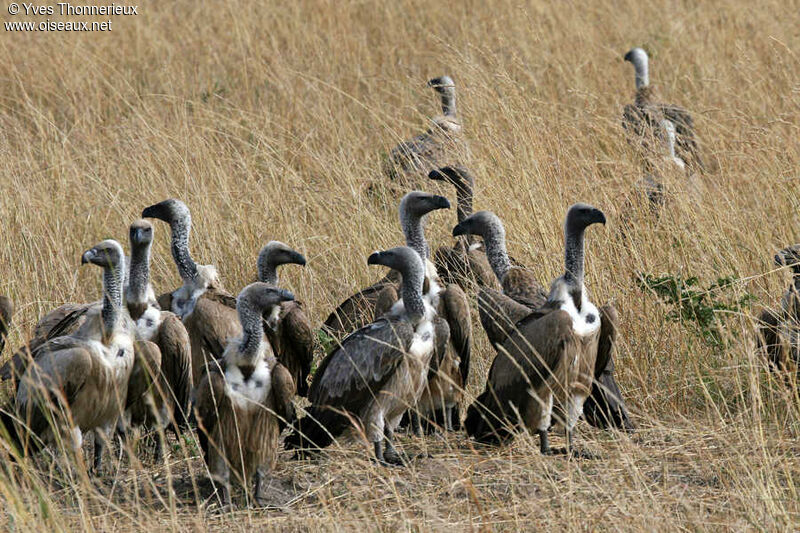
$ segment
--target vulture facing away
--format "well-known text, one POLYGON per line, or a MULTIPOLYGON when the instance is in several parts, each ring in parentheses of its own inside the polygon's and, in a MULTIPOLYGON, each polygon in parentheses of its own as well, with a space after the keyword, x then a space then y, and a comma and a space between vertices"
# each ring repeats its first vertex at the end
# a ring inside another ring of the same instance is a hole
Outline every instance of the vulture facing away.
POLYGON ((424 265, 418 253, 406 246, 371 254, 367 264, 385 266, 399 271, 402 276, 401 299, 384 316, 346 337, 337 348, 324 359, 314 377, 309 394, 312 405, 304 418, 297 421, 294 431, 285 441, 288 448, 322 448, 354 426, 363 431, 374 447, 375 458, 381 463, 402 464, 402 459, 393 444, 394 432, 404 412, 416 404, 424 389, 435 343, 434 310, 423 297, 424 265))
POLYGON ((278 362, 263 332, 262 315, 270 313, 283 302, 294 300, 292 293, 257 281, 242 290, 237 301, 237 311, 243 332, 227 344, 220 364, 211 366, 196 390, 195 410, 204 456, 213 480, 221 484, 223 505, 230 505, 231 470, 244 487, 255 477, 255 501, 260 504, 266 504, 262 481, 275 464, 279 437, 279 421, 287 422, 293 415, 294 382, 288 370, 278 362))

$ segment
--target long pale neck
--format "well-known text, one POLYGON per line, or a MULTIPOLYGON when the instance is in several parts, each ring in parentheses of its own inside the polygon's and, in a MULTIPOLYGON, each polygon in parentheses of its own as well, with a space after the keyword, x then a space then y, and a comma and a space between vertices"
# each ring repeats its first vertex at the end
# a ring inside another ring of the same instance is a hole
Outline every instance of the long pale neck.
POLYGON ((406 245, 416 251, 424 260, 430 257, 430 249, 424 234, 424 227, 422 217, 420 217, 406 213, 401 213, 401 223, 406 241, 406 245))
POLYGON ((258 276, 260 282, 263 282, 273 286, 278 286, 277 264, 267 261, 266 261, 259 265, 259 272, 258 276))
POLYGON ((104 269, 103 280, 103 301, 101 313, 103 328, 103 335, 105 339, 109 338, 113 332, 119 319, 122 303, 122 288, 125 265, 124 264, 124 258, 120 258, 119 264, 104 269))
POLYGON ((185 281, 194 280, 197 276, 197 266, 191 256, 189 249, 189 245, 190 223, 185 220, 179 220, 171 222, 171 252, 181 278, 185 281))
POLYGON ((565 237, 565 271, 564 279, 575 289, 579 291, 582 290, 584 279, 584 229, 574 231, 567 231, 565 237))
POLYGON ((450 87, 444 90, 441 95, 441 100, 443 113, 445 116, 454 117, 456 116, 456 103, 455 92, 454 88, 450 87))
POLYGON ((424 278, 424 272, 418 267, 414 267, 403 273, 402 277, 401 294, 404 306, 406 311, 413 322, 421 320, 424 315, 424 305, 422 295, 422 290, 424 278))
POLYGON ((127 290, 127 301, 139 303, 146 301, 150 277, 150 265, 151 247, 149 244, 144 246, 136 246, 132 248, 131 259, 131 263, 129 269, 129 284, 127 290))
POLYGON ((486 251, 487 259, 497 278, 502 283, 511 266, 506 247, 505 231, 501 224, 491 224, 486 230, 483 235, 486 251))
POLYGON ((635 70, 635 78, 636 88, 640 89, 649 85, 649 71, 648 58, 642 54, 636 54, 633 58, 632 62, 635 70))
POLYGON ((255 362, 254 359, 259 355, 263 336, 262 316, 258 309, 254 306, 247 302, 240 302, 237 307, 240 322, 243 330, 242 339, 239 345, 238 350, 241 357, 255 362))

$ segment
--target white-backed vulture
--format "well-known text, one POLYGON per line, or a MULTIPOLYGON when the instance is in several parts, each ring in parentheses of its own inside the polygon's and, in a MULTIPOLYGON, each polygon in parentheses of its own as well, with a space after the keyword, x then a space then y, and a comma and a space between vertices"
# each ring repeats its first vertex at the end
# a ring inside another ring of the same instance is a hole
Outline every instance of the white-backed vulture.
POLYGON ((0 354, 2 354, 6 341, 14 310, 13 303, 10 298, 4 295, 0 295, 0 354))
POLYGON ((243 333, 228 342, 219 365, 211 366, 196 390, 195 411, 205 459, 213 479, 221 484, 222 499, 225 506, 230 504, 231 471, 245 488, 255 476, 255 499, 259 504, 263 504, 262 479, 275 464, 279 433, 279 420, 289 420, 293 409, 294 382, 290 374, 277 360, 263 333, 262 314, 269 314, 283 302, 293 300, 293 293, 256 281, 242 290, 237 299, 237 311, 243 333))
MULTIPOLYGON (((170 311, 162 311, 156 301, 150 278, 150 261, 153 238, 153 226, 146 220, 137 220, 130 227, 131 258, 127 286, 125 290, 125 303, 131 317, 135 321, 137 341, 150 341, 157 347, 159 364, 155 365, 156 358, 152 356, 152 348, 142 349, 143 357, 137 356, 129 390, 129 402, 126 422, 132 426, 155 425, 171 426, 177 435, 177 426, 186 423, 192 384, 191 348, 188 332, 178 317, 170 311), (140 379, 145 380, 142 384, 133 382, 140 379), (150 383, 153 377, 157 377, 154 384, 150 383), (136 391, 143 392, 138 397, 136 391)), ((160 459, 163 452, 163 445, 159 438, 156 453, 156 460, 160 459)))
MULTIPOLYGON (((457 407, 461 400, 468 376, 471 353, 472 327, 468 300, 462 288, 455 284, 442 284, 438 277, 436 267, 430 260, 430 248, 425 237, 424 224, 427 215, 434 210, 450 207, 446 198, 418 191, 412 191, 404 196, 400 203, 399 214, 400 222, 406 241, 406 245, 417 252, 423 260, 426 270, 423 294, 426 299, 438 313, 434 321, 437 347, 428 377, 428 382, 416 410, 411 413, 413 429, 418 435, 422 430, 418 415, 422 415, 450 431, 454 428, 454 422, 460 424, 457 407)), ((390 309, 399 298, 398 287, 385 285, 376 307, 376 319, 390 309)))
POLYGON ((641 48, 632 48, 624 57, 625 61, 631 62, 635 70, 636 93, 635 102, 625 106, 623 114, 623 126, 631 137, 631 141, 639 148, 644 149, 646 165, 650 160, 650 154, 659 153, 658 139, 663 137, 662 121, 666 119, 674 125, 676 136, 676 155, 687 164, 690 170, 706 171, 706 167, 701 157, 696 139, 693 120, 688 111, 678 106, 655 102, 654 88, 649 84, 649 61, 647 53, 641 48))
MULTIPOLYGON (((483 246, 469 234, 456 240, 456 244, 452 247, 439 247, 434 254, 434 261, 440 278, 446 283, 456 283, 465 290, 470 290, 476 287, 500 288, 491 267, 488 262, 483 246)), ((471 172, 462 166, 449 166, 430 171, 428 178, 437 181, 444 181, 454 186, 456 190, 457 208, 457 220, 460 224, 473 213, 474 178, 471 172)))
MULTIPOLYGON (((274 310, 274 315, 265 315, 265 332, 278 360, 291 374, 295 382, 297 394, 302 397, 306 397, 308 392, 308 379, 313 361, 315 345, 315 333, 304 311, 302 302, 295 300, 284 302, 274 310)), ((305 257, 285 244, 277 241, 272 241, 263 247, 259 254, 257 264, 259 281, 278 287, 277 267, 288 264, 306 265, 305 257)))
POLYGON ((189 237, 191 229, 191 216, 188 208, 181 200, 169 199, 146 208, 142 213, 142 218, 156 218, 169 224, 171 231, 171 252, 183 285, 175 291, 159 296, 158 302, 162 310, 170 310, 181 319, 190 337, 192 364, 192 383, 198 383, 206 370, 206 365, 215 361, 221 357, 228 339, 241 335, 241 327, 237 318, 235 306, 235 298, 223 289, 218 279, 215 267, 208 265, 199 265, 192 259, 189 248, 189 237))
POLYGON ((394 432, 404 412, 416 404, 424 389, 435 343, 433 319, 436 313, 423 296, 424 266, 418 253, 407 247, 399 247, 373 254, 367 260, 369 265, 382 265, 399 271, 402 276, 401 299, 381 318, 346 337, 337 348, 324 359, 314 377, 309 394, 311 405, 306 416, 296 422, 294 432, 284 441, 288 448, 322 448, 354 426, 364 432, 368 440, 373 443, 376 459, 381 463, 403 464, 393 442, 394 432))
POLYGON ((605 216, 600 210, 585 204, 575 204, 568 210, 565 223, 565 274, 553 281, 545 306, 519 322, 502 345, 491 367, 486 389, 469 408, 465 425, 468 434, 481 442, 498 443, 512 437, 520 419, 529 430, 540 435, 540 449, 543 454, 558 453, 549 447, 548 432, 552 421, 566 430, 567 450, 576 453, 572 446, 573 429, 583 410, 584 402, 591 392, 603 316, 591 302, 584 284, 584 231, 590 224, 605 223, 605 216))
POLYGON ((442 115, 432 119, 432 125, 427 131, 401 143, 391 150, 386 163, 385 171, 389 178, 407 186, 416 186, 421 184, 420 178, 425 178, 432 169, 467 161, 470 152, 462 133, 462 126, 456 112, 455 84, 448 75, 429 80, 428 86, 434 89, 441 99, 442 115))
POLYGON ((482 236, 488 262, 502 287, 502 293, 490 288, 481 288, 478 292, 478 299, 480 320, 491 343, 495 348, 502 344, 516 323, 534 310, 544 305, 547 298, 547 292, 530 271, 520 267, 512 266, 506 248, 505 228, 500 219, 491 211, 480 211, 471 215, 454 227, 453 236, 474 235, 482 236))
POLYGON ((783 249, 775 255, 775 263, 779 266, 792 268, 792 282, 783 294, 779 310, 764 309, 760 315, 758 327, 758 340, 759 348, 766 357, 771 369, 781 375, 790 387, 793 373, 796 380, 800 375, 800 243, 783 249))
MULTIPOLYGON (((74 334, 50 339, 38 347, 33 354, 33 364, 28 367, 20 379, 16 392, 15 414, 26 427, 17 431, 17 441, 23 453, 63 442, 79 453, 84 433, 92 430, 105 432, 112 427, 123 411, 130 376, 134 362, 134 326, 122 304, 122 288, 125 263, 122 247, 115 240, 105 240, 82 255, 82 264, 91 263, 104 268, 102 308, 90 310, 82 326, 74 334)), ((95 438, 94 470, 99 471, 101 466, 104 438, 95 438)))

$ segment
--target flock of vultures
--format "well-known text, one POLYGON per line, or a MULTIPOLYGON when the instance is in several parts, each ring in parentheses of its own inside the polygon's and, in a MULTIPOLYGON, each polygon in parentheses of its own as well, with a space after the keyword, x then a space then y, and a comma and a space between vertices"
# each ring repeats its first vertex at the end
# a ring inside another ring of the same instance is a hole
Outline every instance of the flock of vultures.
MULTIPOLYGON (((68 303, 41 317, 30 340, 0 367, 0 377, 14 389, 2 411, 2 437, 15 460, 49 447, 52 453, 73 449, 81 458, 83 434, 95 432, 93 471, 100 472, 107 436, 114 432, 125 440, 135 428, 172 432, 194 431, 223 503, 230 504, 231 474, 249 490, 255 482, 255 502, 264 503, 263 480, 274 465, 281 440, 300 457, 316 453, 340 438, 357 437, 374 447, 374 460, 382 465, 406 465, 410 458, 395 447, 395 435, 400 425, 419 435, 464 430, 476 442, 499 446, 526 429, 538 435, 541 453, 588 457, 573 440, 579 417, 600 428, 635 431, 614 376, 614 352, 618 326, 615 308, 595 305, 584 282, 584 240, 590 226, 607 222, 603 211, 580 202, 565 209, 564 273, 545 288, 531 271, 508 255, 503 221, 492 211, 472 212, 474 177, 464 165, 469 149, 462 136, 453 80, 446 76, 428 82, 441 99, 442 113, 425 132, 395 147, 386 159, 386 186, 402 195, 398 214, 406 245, 372 253, 366 263, 382 267, 383 278, 341 303, 320 327, 313 327, 293 294, 280 286, 278 267, 307 264, 303 255, 284 243, 270 241, 257 256, 258 279, 234 297, 223 289, 214 266, 197 264, 190 252, 191 211, 181 200, 169 199, 145 208, 129 229, 130 256, 116 240, 104 240, 84 253, 80 262, 98 265, 104 273, 101 300, 84 304, 68 303), (483 391, 463 414, 460 410, 469 373, 473 339, 472 304, 476 303, 482 328, 496 352, 483 391), (156 298, 149 278, 154 226, 147 219, 163 221, 170 227, 172 256, 182 285, 156 298), (456 195, 457 224, 451 231, 456 242, 432 251, 425 237, 425 218, 433 211, 451 208, 448 198, 419 191, 429 179, 450 184, 456 195), (565 447, 550 447, 549 431, 563 431, 565 447), (332 347, 314 364, 322 340, 332 347)), ((636 47, 624 56, 635 68, 636 101, 625 107, 622 123, 642 165, 643 200, 656 214, 665 201, 664 172, 678 173, 689 181, 707 172, 688 111, 658 102, 649 81, 647 53, 636 47)), ((798 287, 794 283, 784 297, 783 310, 762 315, 759 340, 775 366, 786 365, 798 353, 798 287)), ((786 249, 775 258, 781 265, 792 265, 800 281, 800 246, 786 249)), ((13 311, 10 300, 0 296, 0 342, 4 342, 13 311)), ((161 459, 164 445, 159 437, 154 454, 161 459)))

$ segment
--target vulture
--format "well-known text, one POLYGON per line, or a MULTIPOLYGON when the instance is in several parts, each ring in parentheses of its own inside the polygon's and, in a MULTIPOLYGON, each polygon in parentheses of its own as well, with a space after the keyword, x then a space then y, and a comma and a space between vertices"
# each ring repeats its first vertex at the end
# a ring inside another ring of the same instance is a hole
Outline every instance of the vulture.
POLYGON ((791 378, 789 372, 793 370, 800 378, 800 243, 783 249, 775 255, 775 261, 777 265, 782 267, 789 266, 792 270, 792 282, 783 294, 779 311, 764 309, 759 317, 758 332, 758 344, 761 351, 767 358, 770 368, 785 377, 787 384, 791 386, 791 378))
MULTIPOLYGON (((83 433, 94 430, 104 432, 112 427, 122 413, 127 394, 128 384, 134 363, 135 327, 122 304, 125 259, 120 243, 106 239, 82 255, 82 264, 91 263, 103 267, 103 297, 101 307, 90 309, 79 329, 72 334, 52 338, 41 344, 32 354, 33 362, 22 374, 16 392, 14 414, 26 428, 15 433, 15 439, 22 452, 34 451, 45 445, 56 445, 62 441, 70 442, 76 453, 81 449, 83 433)), ((93 465, 94 472, 100 471, 105 440, 96 438, 93 465)), ((12 416, 4 412, 4 422, 8 422, 12 416)))
POLYGON ((9 297, 0 294, 0 354, 2 354, 6 341, 14 310, 13 303, 9 297))
MULTIPOLYGON (((435 267, 430 260, 430 248, 424 235, 424 218, 433 210, 449 208, 447 198, 413 190, 404 196, 400 203, 399 216, 407 246, 419 254, 425 267, 424 298, 438 312, 434 322, 436 329, 437 347, 428 377, 428 383, 420 399, 417 409, 411 412, 413 429, 417 434, 421 433, 420 414, 440 424, 449 432, 454 428, 454 423, 460 422, 457 410, 467 381, 471 354, 472 327, 468 299, 462 288, 455 284, 441 284, 435 267)), ((399 287, 387 284, 382 290, 376 306, 376 318, 383 316, 400 297, 399 287)))
MULTIPOLYGON (((633 64, 635 71, 636 94, 634 103, 626 105, 623 112, 623 127, 630 136, 633 143, 644 150, 646 154, 658 153, 657 140, 665 135, 662 124, 665 119, 674 125, 675 135, 676 155, 692 170, 706 171, 706 167, 701 157, 695 134, 693 119, 687 110, 675 105, 663 104, 656 101, 653 87, 649 84, 648 55, 642 48, 632 48, 623 58, 633 64)), ((645 161, 650 161, 646 156, 645 161)))
POLYGON ((189 249, 189 236, 191 229, 191 216, 188 208, 181 200, 169 199, 143 209, 142 218, 156 218, 169 224, 171 231, 171 252, 184 285, 170 293, 161 294, 158 299, 158 303, 162 309, 171 311, 181 319, 189 335, 191 347, 192 369, 192 383, 197 384, 204 373, 208 364, 220 358, 228 339, 241 334, 241 327, 237 318, 235 298, 222 288, 217 275, 216 268, 210 265, 197 265, 192 258, 189 249))
POLYGON ((520 267, 512 266, 506 248, 505 229, 500 219, 491 211, 479 211, 466 218, 453 228, 453 236, 476 235, 482 237, 489 264, 502 287, 502 292, 489 288, 481 288, 478 293, 479 311, 481 322, 492 345, 496 348, 505 340, 516 322, 528 315, 533 310, 545 304, 547 297, 547 292, 530 271, 520 267))
MULTIPOLYGON (((458 239, 454 247, 439 247, 434 255, 434 261, 440 278, 447 284, 456 283, 465 290, 470 290, 476 286, 497 289, 498 285, 491 267, 488 262, 485 251, 481 245, 475 242, 473 236, 469 234, 458 239)), ((473 202, 474 178, 471 172, 462 166, 449 166, 433 170, 428 175, 429 179, 446 182, 454 186, 456 190, 457 206, 457 220, 459 224, 473 213, 473 202)))
MULTIPOLYGON (((291 300, 273 308, 274 314, 265 316, 265 332, 278 360, 292 375, 298 396, 306 397, 308 392, 308 379, 313 361, 315 344, 315 333, 304 312, 302 302, 291 300)), ((277 241, 270 241, 259 253, 257 264, 259 281, 278 288, 277 267, 286 264, 306 265, 305 257, 285 244, 277 241)))
POLYGON ((231 505, 230 489, 231 469, 244 487, 255 477, 255 499, 260 505, 265 504, 262 481, 276 461, 279 433, 279 420, 288 421, 293 410, 294 383, 289 371, 278 362, 263 332, 262 315, 270 313, 283 302, 294 300, 292 293, 261 282, 255 282, 244 288, 237 298, 237 310, 242 332, 227 343, 221 360, 218 365, 211 366, 196 389, 195 410, 205 460, 213 480, 221 484, 223 505, 231 505))
POLYGON ((393 444, 394 432, 404 412, 416 404, 423 391, 434 350, 435 338, 435 310, 423 296, 425 269, 419 254, 407 246, 370 254, 367 264, 384 266, 400 271, 402 278, 401 299, 382 317, 347 336, 322 362, 315 374, 308 396, 311 404, 306 416, 296 422, 294 430, 284 442, 288 448, 322 448, 354 426, 363 432, 373 445, 376 459, 381 464, 403 464, 402 459, 393 444))
POLYGON ((385 170, 390 179, 412 186, 418 178, 424 178, 431 170, 451 164, 455 164, 468 158, 469 152, 466 141, 463 139, 461 123, 456 113, 455 83, 448 75, 429 80, 428 85, 440 96, 443 114, 432 119, 432 125, 427 131, 399 144, 390 151, 385 170))
MULTIPOLYGON (((188 333, 182 322, 174 313, 160 309, 150 282, 150 262, 153 237, 153 226, 146 220, 137 220, 130 227, 131 258, 127 286, 125 290, 125 304, 135 325, 136 340, 147 344, 137 345, 140 349, 142 357, 137 356, 129 390, 125 424, 133 426, 169 424, 177 434, 177 425, 183 425, 186 420, 192 384, 191 347, 188 333), (158 412, 157 417, 152 408, 158 412)), ((159 438, 156 454, 157 461, 162 456, 163 446, 159 438)))
POLYGON ((606 223, 603 212, 589 205, 578 203, 568 209, 565 224, 565 274, 553 281, 545 305, 519 322, 500 347, 491 367, 485 390, 469 408, 465 425, 468 434, 480 442, 496 444, 511 439, 520 421, 531 431, 540 435, 540 451, 545 455, 570 452, 574 455, 581 455, 572 446, 573 429, 583 410, 584 403, 591 391, 603 324, 610 316, 599 311, 591 301, 584 283, 584 234, 587 227, 596 223, 606 223), (549 446, 548 431, 553 423, 565 429, 567 449, 555 450, 549 446))
MULTIPOLYGON (((494 213, 482 210, 469 217, 454 228, 453 234, 476 234, 483 238, 489 260, 503 288, 503 293, 487 288, 480 289, 478 296, 480 320, 494 349, 500 349, 512 331, 516 329, 519 322, 546 305, 548 295, 530 271, 512 265, 506 253, 504 225, 494 213)), ((602 325, 599 350, 594 373, 595 379, 590 397, 585 407, 587 421, 596 427, 603 428, 615 427, 630 431, 635 430, 614 375, 615 366, 613 356, 616 339, 617 312, 612 306, 608 305, 601 308, 602 325)))

